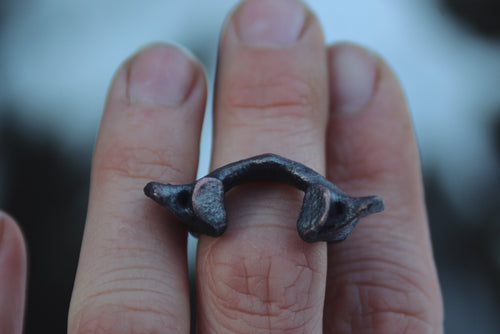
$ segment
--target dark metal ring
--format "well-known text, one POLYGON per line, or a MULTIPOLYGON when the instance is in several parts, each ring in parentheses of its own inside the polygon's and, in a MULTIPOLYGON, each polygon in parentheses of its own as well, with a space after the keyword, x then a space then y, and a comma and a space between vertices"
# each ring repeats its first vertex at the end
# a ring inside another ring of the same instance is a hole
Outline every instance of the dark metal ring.
POLYGON ((295 187, 305 192, 302 206, 297 223, 298 233, 303 240, 310 243, 319 241, 336 242, 344 240, 358 222, 359 218, 384 210, 384 202, 379 196, 372 196, 355 198, 348 195, 315 171, 299 163, 274 154, 265 154, 232 163, 217 169, 193 183, 182 185, 163 184, 156 182, 149 182, 144 189, 144 193, 149 197, 168 209, 185 224, 189 232, 195 235, 204 234, 215 237, 222 235, 227 228, 227 219, 224 201, 225 192, 238 185, 250 182, 263 181, 270 181, 284 183, 295 187))

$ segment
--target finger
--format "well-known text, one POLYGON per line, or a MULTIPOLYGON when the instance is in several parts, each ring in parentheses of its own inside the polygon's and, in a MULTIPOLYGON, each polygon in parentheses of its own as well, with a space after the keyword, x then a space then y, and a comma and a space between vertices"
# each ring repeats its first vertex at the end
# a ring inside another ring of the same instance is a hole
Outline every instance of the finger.
POLYGON ((327 333, 438 333, 441 329, 442 314, 440 293, 432 253, 426 217, 418 152, 404 97, 398 82, 386 64, 380 59, 364 49, 348 44, 341 44, 330 48, 328 54, 330 82, 331 112, 327 133, 327 176, 344 190, 358 196, 377 194, 385 200, 386 208, 384 212, 364 219, 344 243, 328 246, 328 272, 325 308, 325 329, 327 333))
POLYGON ((26 278, 26 270, 27 265, 25 243, 21 231, 12 218, 1 212, 0 213, 0 333, 22 333, 25 298, 26 278))
POLYGON ((196 172, 200 132, 206 95, 206 86, 201 65, 173 46, 153 45, 143 50, 123 65, 114 78, 105 108, 94 154, 88 214, 78 271, 69 314, 70 333, 92 333, 96 332, 117 333, 158 332, 189 333, 188 285, 186 251, 186 231, 166 211, 144 196, 143 189, 147 182, 154 180, 167 183, 185 183, 193 181, 196 172))
MULTIPOLYGON (((240 159, 267 152, 275 153, 301 162, 320 172, 324 173, 324 139, 327 110, 327 84, 325 51, 322 33, 317 20, 302 4, 296 1, 275 1, 255 0, 243 2, 229 19, 221 40, 215 97, 213 167, 217 167, 240 159)), ((224 235, 217 239, 202 236, 198 246, 199 325, 201 333, 257 333, 274 331, 321 332, 326 266, 326 248, 324 244, 306 244, 298 236, 296 224, 303 194, 288 186, 261 183, 239 186, 227 196, 228 228, 224 235)))

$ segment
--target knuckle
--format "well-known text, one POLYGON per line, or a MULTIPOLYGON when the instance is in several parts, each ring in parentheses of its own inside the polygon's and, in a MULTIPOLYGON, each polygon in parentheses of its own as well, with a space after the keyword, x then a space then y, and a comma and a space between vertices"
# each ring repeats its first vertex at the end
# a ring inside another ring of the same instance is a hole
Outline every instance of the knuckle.
POLYGON ((139 306, 129 304, 117 303, 107 303, 99 306, 93 305, 86 306, 77 313, 76 319, 70 320, 69 333, 74 334, 98 334, 105 333, 109 334, 118 333, 122 334, 133 333, 145 333, 152 334, 169 332, 176 333, 187 332, 188 328, 177 318, 171 314, 160 312, 149 307, 139 306))
POLYGON ((218 324, 229 329, 233 332, 245 332, 245 327, 248 331, 255 330, 275 330, 306 329, 312 323, 321 323, 312 321, 317 317, 316 305, 322 305, 322 298, 321 293, 312 293, 319 284, 321 275, 305 262, 301 264, 288 258, 261 254, 251 259, 245 255, 226 257, 223 262, 208 255, 206 265, 208 279, 205 280, 211 306, 216 310, 215 315, 218 324), (244 323, 243 329, 240 325, 244 323))
MULTIPOLYGON (((402 274, 372 271, 361 280, 353 279, 353 275, 345 279, 339 278, 333 285, 332 292, 327 295, 327 308, 338 311, 337 316, 325 320, 326 328, 332 331, 337 331, 342 328, 347 329, 354 333, 370 330, 379 333, 435 333, 441 322, 440 316, 435 307, 435 302, 428 292, 413 280, 402 274)), ((364 275, 359 272, 355 275, 364 275)))
POLYGON ((407 134, 403 135, 396 133, 402 130, 395 130, 396 134, 391 133, 389 138, 386 131, 378 131, 366 132, 375 129, 383 128, 382 124, 374 123, 369 123, 365 126, 355 130, 348 134, 342 132, 346 130, 340 127, 342 126, 331 121, 329 130, 329 134, 342 133, 337 136, 349 136, 352 140, 344 140, 336 141, 334 145, 328 145, 328 154, 333 157, 336 163, 332 165, 330 173, 343 182, 352 182, 353 181, 373 183, 375 181, 379 183, 399 185, 408 178, 408 173, 395 173, 395 166, 411 166, 415 165, 414 161, 418 158, 414 146, 411 128, 406 130, 407 134), (366 140, 369 136, 370 140, 366 140), (398 178, 404 178, 404 180, 398 178))
MULTIPOLYGON (((185 319, 184 315, 188 314, 188 305, 182 290, 176 289, 176 284, 172 284, 170 279, 160 279, 170 275, 162 269, 152 265, 144 264, 132 266, 125 264, 119 265, 110 264, 95 267, 99 276, 91 281, 91 285, 80 285, 83 289, 77 290, 71 303, 69 315, 69 333, 81 334, 86 333, 162 333, 167 332, 180 333, 189 331, 189 322, 185 319), (175 306, 170 302, 178 301, 175 306)), ((143 255, 144 250, 139 250, 139 256, 143 255)))
POLYGON ((332 165, 330 174, 335 176, 338 182, 352 182, 352 180, 359 182, 365 182, 368 180, 390 181, 390 177, 394 178, 394 166, 401 165, 394 159, 400 159, 400 156, 396 156, 393 152, 388 152, 384 147, 379 145, 374 141, 363 141, 363 143, 356 141, 339 141, 334 145, 330 145, 330 156, 334 156, 339 163, 332 165), (356 155, 351 153, 356 151, 356 155))
POLYGON ((106 180, 124 179, 122 178, 132 179, 147 180, 151 179, 160 180, 165 179, 167 174, 171 180, 172 176, 180 178, 183 173, 180 166, 176 166, 175 161, 183 161, 183 157, 177 157, 173 155, 174 150, 171 150, 167 147, 163 149, 153 149, 142 146, 129 146, 119 143, 113 145, 109 145, 101 155, 97 163, 96 172, 106 180))
POLYGON ((288 74, 266 75, 262 78, 256 79, 249 82, 234 82, 229 85, 228 92, 224 97, 223 103, 223 107, 234 120, 245 123, 255 118, 255 113, 258 113, 268 119, 278 118, 282 120, 309 119, 314 117, 318 114, 318 102, 320 99, 316 97, 316 90, 312 83, 304 78, 288 74), (247 117, 250 112, 252 117, 247 117))

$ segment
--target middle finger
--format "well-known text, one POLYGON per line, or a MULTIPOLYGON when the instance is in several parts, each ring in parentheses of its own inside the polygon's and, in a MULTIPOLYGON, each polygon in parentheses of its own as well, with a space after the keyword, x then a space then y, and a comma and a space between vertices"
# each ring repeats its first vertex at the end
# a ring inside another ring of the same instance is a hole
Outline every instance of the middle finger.
MULTIPOLYGON (((228 21, 221 41, 214 111, 214 149, 212 159, 212 168, 261 153, 276 153, 305 164, 321 173, 325 171, 324 140, 328 105, 325 49, 321 30, 315 18, 300 2, 287 0, 250 0, 239 6, 228 21)), ((321 333, 326 270, 326 248, 324 244, 307 244, 300 239, 295 226, 303 195, 289 186, 260 183, 237 187, 227 196, 228 228, 225 235, 219 238, 201 237, 198 250, 199 332, 235 333, 260 332, 295 330, 299 332, 321 333)))

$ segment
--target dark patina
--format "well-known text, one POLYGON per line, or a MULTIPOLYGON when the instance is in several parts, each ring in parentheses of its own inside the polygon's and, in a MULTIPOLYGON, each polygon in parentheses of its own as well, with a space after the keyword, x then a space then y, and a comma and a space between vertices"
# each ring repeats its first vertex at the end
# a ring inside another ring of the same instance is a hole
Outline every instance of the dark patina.
POLYGON ((302 206, 297 223, 297 227, 300 237, 305 241, 310 243, 319 241, 336 242, 344 240, 358 222, 359 218, 384 210, 384 202, 379 196, 357 197, 349 196, 324 177, 313 170, 299 163, 274 154, 265 154, 232 163, 217 169, 193 183, 182 185, 163 184, 156 182, 149 182, 144 189, 146 195, 168 209, 185 224, 188 230, 195 235, 204 234, 215 237, 222 235, 227 227, 227 219, 224 201, 225 193, 235 186, 249 182, 268 181, 284 183, 295 187, 305 192, 302 206))

